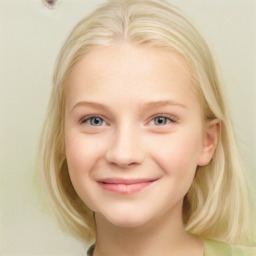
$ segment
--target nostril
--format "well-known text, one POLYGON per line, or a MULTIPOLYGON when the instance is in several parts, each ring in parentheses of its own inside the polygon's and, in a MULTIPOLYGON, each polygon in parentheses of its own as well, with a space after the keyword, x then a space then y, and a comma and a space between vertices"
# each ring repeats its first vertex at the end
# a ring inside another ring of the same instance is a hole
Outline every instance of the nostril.
POLYGON ((111 162, 111 164, 124 168, 126 168, 134 166, 140 163, 135 161, 130 161, 127 159, 113 159, 111 162))
POLYGON ((146 152, 146 151, 135 139, 131 141, 127 138, 135 138, 132 136, 125 136, 125 134, 120 134, 120 138, 115 138, 115 139, 112 145, 111 143, 106 149, 105 156, 106 161, 110 164, 114 166, 118 166, 123 168, 134 167, 137 165, 141 164, 144 160, 146 152))

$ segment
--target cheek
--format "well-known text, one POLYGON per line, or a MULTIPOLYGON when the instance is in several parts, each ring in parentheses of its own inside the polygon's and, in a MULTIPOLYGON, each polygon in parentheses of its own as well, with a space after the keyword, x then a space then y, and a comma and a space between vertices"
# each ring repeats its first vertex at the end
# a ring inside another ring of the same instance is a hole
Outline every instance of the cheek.
POLYGON ((100 157, 102 153, 103 147, 102 143, 97 143, 97 140, 93 139, 90 139, 90 137, 83 134, 77 134, 73 136, 72 137, 72 133, 67 135, 65 141, 66 151, 66 155, 68 163, 72 170, 79 172, 80 169, 86 170, 91 168, 89 167, 100 157))
POLYGON ((101 158, 103 149, 101 144, 90 140, 89 138, 85 139, 86 136, 83 134, 77 134, 74 136, 68 134, 65 139, 66 145, 66 155, 69 173, 71 181, 75 190, 84 203, 92 210, 96 210, 94 203, 97 200, 91 192, 94 191, 94 187, 93 170, 95 170, 98 163, 98 159, 101 158))
POLYGON ((189 174, 193 175, 195 171, 197 166, 197 162, 200 155, 201 149, 201 137, 199 132, 186 131, 188 132, 182 132, 175 134, 171 134, 161 139, 157 144, 159 145, 151 154, 154 159, 163 170, 167 173, 174 174, 180 176, 185 176, 189 174))
POLYGON ((99 159, 101 159, 104 151, 102 143, 97 142, 97 140, 88 138, 89 137, 82 133, 73 135, 72 137, 72 133, 67 134, 65 141, 66 143, 66 155, 69 172, 70 178, 73 185, 77 193, 82 197, 87 194, 86 190, 90 188, 93 178, 93 170, 97 169, 97 164, 99 164, 99 159))

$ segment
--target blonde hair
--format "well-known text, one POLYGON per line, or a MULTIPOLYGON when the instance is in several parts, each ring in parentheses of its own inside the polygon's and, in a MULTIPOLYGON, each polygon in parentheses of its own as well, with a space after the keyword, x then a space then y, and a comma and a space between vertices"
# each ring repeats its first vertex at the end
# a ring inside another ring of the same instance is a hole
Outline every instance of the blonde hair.
POLYGON ((74 67, 87 52, 98 46, 107 46, 117 42, 126 42, 137 45, 148 45, 154 47, 163 47, 182 55, 190 67, 193 77, 193 85, 203 105, 205 120, 217 119, 221 120, 221 133, 219 142, 212 161, 204 167, 199 167, 191 187, 184 199, 183 217, 186 230, 202 237, 218 240, 233 244, 237 243, 248 244, 251 237, 251 225, 249 215, 249 208, 247 186, 244 171, 241 167, 237 148, 234 137, 231 120, 223 95, 219 78, 212 55, 205 41, 200 34, 178 9, 163 1, 149 0, 120 0, 110 2, 99 8, 79 23, 73 30, 67 39, 60 53, 56 64, 53 82, 53 88, 49 104, 47 117, 43 130, 41 140, 41 179, 58 219, 75 235, 89 240, 95 238, 95 224, 93 212, 85 205, 76 193, 70 180, 66 161, 64 153, 65 149, 64 140, 64 114, 65 98, 69 76, 74 67))

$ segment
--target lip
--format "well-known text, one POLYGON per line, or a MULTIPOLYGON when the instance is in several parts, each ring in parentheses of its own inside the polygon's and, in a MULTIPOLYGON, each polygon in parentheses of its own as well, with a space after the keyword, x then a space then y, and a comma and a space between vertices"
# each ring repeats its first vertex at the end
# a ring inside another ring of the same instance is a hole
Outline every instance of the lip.
POLYGON ((114 178, 106 178, 108 179, 103 179, 98 181, 99 185, 105 190, 117 193, 124 194, 132 194, 140 191, 149 186, 157 180, 158 179, 132 179, 114 178))

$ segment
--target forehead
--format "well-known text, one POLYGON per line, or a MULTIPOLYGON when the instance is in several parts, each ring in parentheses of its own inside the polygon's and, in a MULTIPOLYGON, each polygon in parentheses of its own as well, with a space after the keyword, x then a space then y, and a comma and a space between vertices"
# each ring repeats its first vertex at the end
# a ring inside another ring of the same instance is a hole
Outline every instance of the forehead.
POLYGON ((172 51, 165 48, 155 47, 143 45, 136 46, 128 43, 122 43, 104 47, 100 45, 84 55, 80 62, 78 62, 70 76, 75 78, 78 73, 82 72, 86 73, 87 69, 94 72, 97 72, 97 80, 107 76, 110 71, 111 74, 116 73, 116 76, 127 75, 131 74, 140 76, 150 71, 154 71, 151 76, 163 73, 170 73, 173 69, 177 73, 183 73, 183 79, 190 78, 190 70, 186 62, 182 56, 172 51), (126 71, 121 73, 120 71, 126 71))
POLYGON ((126 43, 102 47, 98 47, 87 53, 75 67, 71 74, 69 81, 70 90, 68 94, 67 101, 74 101, 74 98, 87 97, 95 97, 102 101, 106 101, 109 97, 117 99, 126 99, 135 97, 142 100, 149 100, 155 97, 156 99, 170 95, 182 101, 195 96, 192 87, 190 70, 184 58, 178 54, 164 48, 145 46, 136 46, 126 43))

